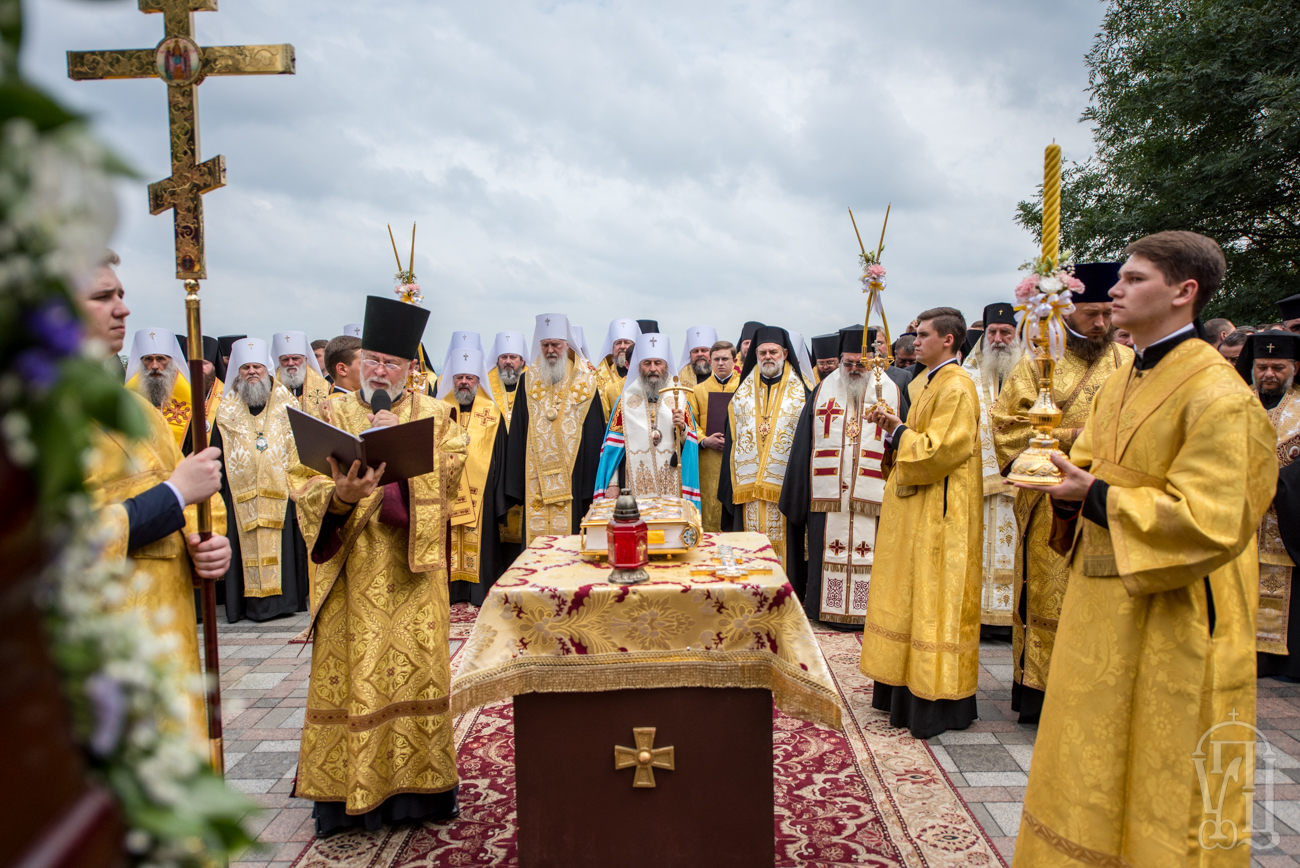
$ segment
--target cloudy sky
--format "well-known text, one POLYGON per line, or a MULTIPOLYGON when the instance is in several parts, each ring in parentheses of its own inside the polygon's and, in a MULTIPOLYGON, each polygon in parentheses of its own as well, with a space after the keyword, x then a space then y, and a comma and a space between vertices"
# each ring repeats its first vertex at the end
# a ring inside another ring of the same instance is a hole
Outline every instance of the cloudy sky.
MULTIPOLYGON (((856 243, 845 206, 852 206, 869 247, 878 237, 886 203, 893 202, 884 258, 890 274, 885 306, 895 333, 925 306, 955 304, 975 320, 985 304, 1008 298, 1034 242, 1013 220, 1014 206, 1041 182, 1043 147, 1055 138, 1068 160, 1088 157, 1091 132, 1077 120, 1087 100, 1084 60, 1105 10, 1098 0, 822 0, 818 2, 501 2, 222 0, 221 11, 195 14, 200 45, 292 42, 298 55, 296 76, 212 78, 200 87, 202 158, 225 154, 229 185, 205 196, 209 278, 203 291, 205 332, 263 335, 289 328, 327 339, 362 316, 365 294, 391 294, 395 264, 385 225, 390 222, 404 252, 412 222, 419 222, 415 268, 432 315, 425 338, 436 359, 453 329, 531 331, 536 313, 565 312, 598 344, 611 317, 652 317, 677 343, 692 324, 710 324, 731 340, 747 318, 782 325, 811 337, 863 316, 856 243)), ((183 294, 172 273, 172 216, 149 216, 144 184, 169 175, 164 85, 159 80, 70 82, 64 51, 154 46, 162 36, 162 16, 140 14, 135 1, 28 0, 25 63, 29 75, 92 118, 97 130, 142 176, 121 186, 117 248, 133 314, 128 327, 182 327, 183 294)))

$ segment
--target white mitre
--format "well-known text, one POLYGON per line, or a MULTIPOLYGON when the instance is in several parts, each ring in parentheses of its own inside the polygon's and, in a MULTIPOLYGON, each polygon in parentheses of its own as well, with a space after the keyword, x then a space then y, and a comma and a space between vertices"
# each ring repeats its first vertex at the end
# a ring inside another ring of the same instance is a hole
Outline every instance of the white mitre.
POLYGON ((642 333, 635 318, 620 318, 610 322, 607 333, 598 362, 612 355, 613 351, 613 343, 617 340, 630 340, 638 344, 642 333))
POLYGON ((453 354, 458 351, 468 349, 473 349, 483 352, 483 348, 481 336, 477 331, 454 331, 449 341, 442 365, 439 369, 440 375, 446 369, 453 354))
POLYGON ((490 365, 495 366, 500 356, 504 354, 514 354, 519 356, 527 362, 527 347, 525 334, 518 331, 503 331, 496 334, 490 356, 488 360, 490 365))
POLYGON ((624 383, 624 393, 640 380, 640 362, 650 359, 658 359, 664 361, 667 369, 664 385, 671 385, 676 372, 671 369, 672 356, 669 336, 659 333, 644 333, 636 343, 628 369, 628 373, 624 383))
POLYGON ((571 327, 578 342, 580 351, 584 358, 590 359, 591 357, 585 337, 585 331, 581 326, 573 325, 571 327))
POLYGON ((711 347, 718 340, 716 328, 705 325, 691 326, 687 331, 686 338, 682 351, 680 361, 678 365, 678 370, 687 366, 690 362, 691 351, 699 347, 711 347))
POLYGON ((362 334, 363 326, 361 323, 349 323, 344 326, 342 333, 342 336, 350 336, 358 338, 361 338, 362 334))
POLYGON ((313 370, 318 374, 323 376, 314 352, 311 348, 305 333, 300 331, 286 331, 273 334, 271 348, 272 358, 278 363, 279 358, 286 355, 302 355, 313 370))
POLYGON ((275 363, 271 358, 267 343, 261 339, 245 337, 235 342, 232 346, 228 366, 228 371, 233 371, 237 375, 241 365, 252 363, 264 365, 271 374, 275 372, 275 363))
POLYGON ((127 383, 143 369, 142 357, 150 355, 165 355, 172 358, 179 370, 179 375, 189 383, 189 372, 187 360, 174 333, 160 328, 145 328, 136 332, 133 339, 126 374, 127 383))
POLYGON ((488 378, 490 369, 485 354, 480 350, 467 347, 450 354, 441 373, 437 394, 438 399, 445 398, 453 392, 453 377, 458 374, 471 374, 479 378, 479 389, 490 401, 492 397, 488 378))
POLYGON ((816 364, 801 333, 791 330, 787 330, 793 350, 797 357, 802 371, 805 372, 815 370, 816 364))
POLYGON ((573 332, 567 316, 559 313, 545 313, 537 315, 531 349, 531 353, 527 360, 531 364, 539 359, 541 354, 540 341, 548 339, 554 339, 565 340, 568 344, 569 348, 575 355, 583 358, 579 342, 573 332))

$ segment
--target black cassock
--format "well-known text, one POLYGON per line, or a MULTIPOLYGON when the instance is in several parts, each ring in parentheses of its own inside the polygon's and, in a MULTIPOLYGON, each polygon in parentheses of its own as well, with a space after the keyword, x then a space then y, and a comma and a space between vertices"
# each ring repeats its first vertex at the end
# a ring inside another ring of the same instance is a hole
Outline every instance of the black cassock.
MULTIPOLYGON (((589 404, 581 429, 581 440, 575 458, 571 480, 573 502, 571 534, 579 534, 581 523, 593 499, 605 426, 598 393, 589 404)), ((532 374, 525 372, 519 379, 508 439, 505 479, 506 505, 525 504, 526 481, 527 437, 529 426, 529 414, 527 398, 527 378, 532 374)), ((527 540, 527 506, 525 505, 522 532, 527 540)))
MULTIPOLYGON (((244 596, 243 561, 231 490, 223 461, 221 475, 221 494, 228 517, 227 537, 231 547, 231 563, 223 582, 218 585, 218 600, 222 599, 223 589, 228 623, 235 623, 245 618, 258 622, 309 610, 309 597, 308 556, 297 519, 296 506, 292 499, 288 499, 282 532, 280 561, 282 594, 258 598, 244 596)), ((221 448, 223 444, 219 428, 214 424, 211 433, 211 445, 221 448)))
POLYGON ((482 605, 491 587, 519 554, 522 546, 512 543, 503 543, 500 538, 499 522, 503 520, 509 507, 506 496, 505 473, 508 445, 508 437, 504 417, 497 426, 484 493, 483 512, 479 530, 479 582, 453 581, 449 583, 450 603, 468 602, 477 607, 482 605))
MULTIPOLYGON (((1282 541, 1293 562, 1300 565, 1300 461, 1295 461, 1280 469, 1274 502, 1282 541)), ((1293 568, 1291 575, 1291 589, 1287 638, 1288 655, 1279 655, 1261 652, 1257 653, 1257 677, 1278 676, 1300 679, 1300 587, 1296 583, 1300 576, 1300 568, 1293 568)))

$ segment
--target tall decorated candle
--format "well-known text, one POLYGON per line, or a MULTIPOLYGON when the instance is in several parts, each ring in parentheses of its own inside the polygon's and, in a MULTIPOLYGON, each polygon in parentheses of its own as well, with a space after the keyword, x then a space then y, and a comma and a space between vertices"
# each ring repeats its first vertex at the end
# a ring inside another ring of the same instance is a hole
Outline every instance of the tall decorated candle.
POLYGON ((1059 264, 1060 258, 1061 151, 1060 146, 1053 142, 1046 148, 1043 193, 1042 224, 1042 253, 1045 263, 1053 267, 1059 264))

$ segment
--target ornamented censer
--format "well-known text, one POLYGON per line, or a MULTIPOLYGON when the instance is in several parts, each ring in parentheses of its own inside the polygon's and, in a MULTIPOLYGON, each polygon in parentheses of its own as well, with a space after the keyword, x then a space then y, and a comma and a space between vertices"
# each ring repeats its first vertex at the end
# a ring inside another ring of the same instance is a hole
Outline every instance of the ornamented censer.
POLYGON ((1032 354, 1038 375, 1038 397, 1027 413, 1036 432, 1029 445, 1013 462, 1007 476, 1010 481, 1041 485, 1058 485, 1065 477, 1051 461, 1052 453, 1063 454, 1051 432, 1060 422, 1063 413, 1054 402, 1054 366, 1064 355, 1066 344, 1066 326, 1063 318, 1074 311, 1072 293, 1083 290, 1083 284, 1072 274, 1072 257, 1069 251, 1060 252, 1061 149, 1054 142, 1046 149, 1043 197, 1042 251, 1038 259, 1022 267, 1032 272, 1016 287, 1018 335, 1023 346, 1032 354))

